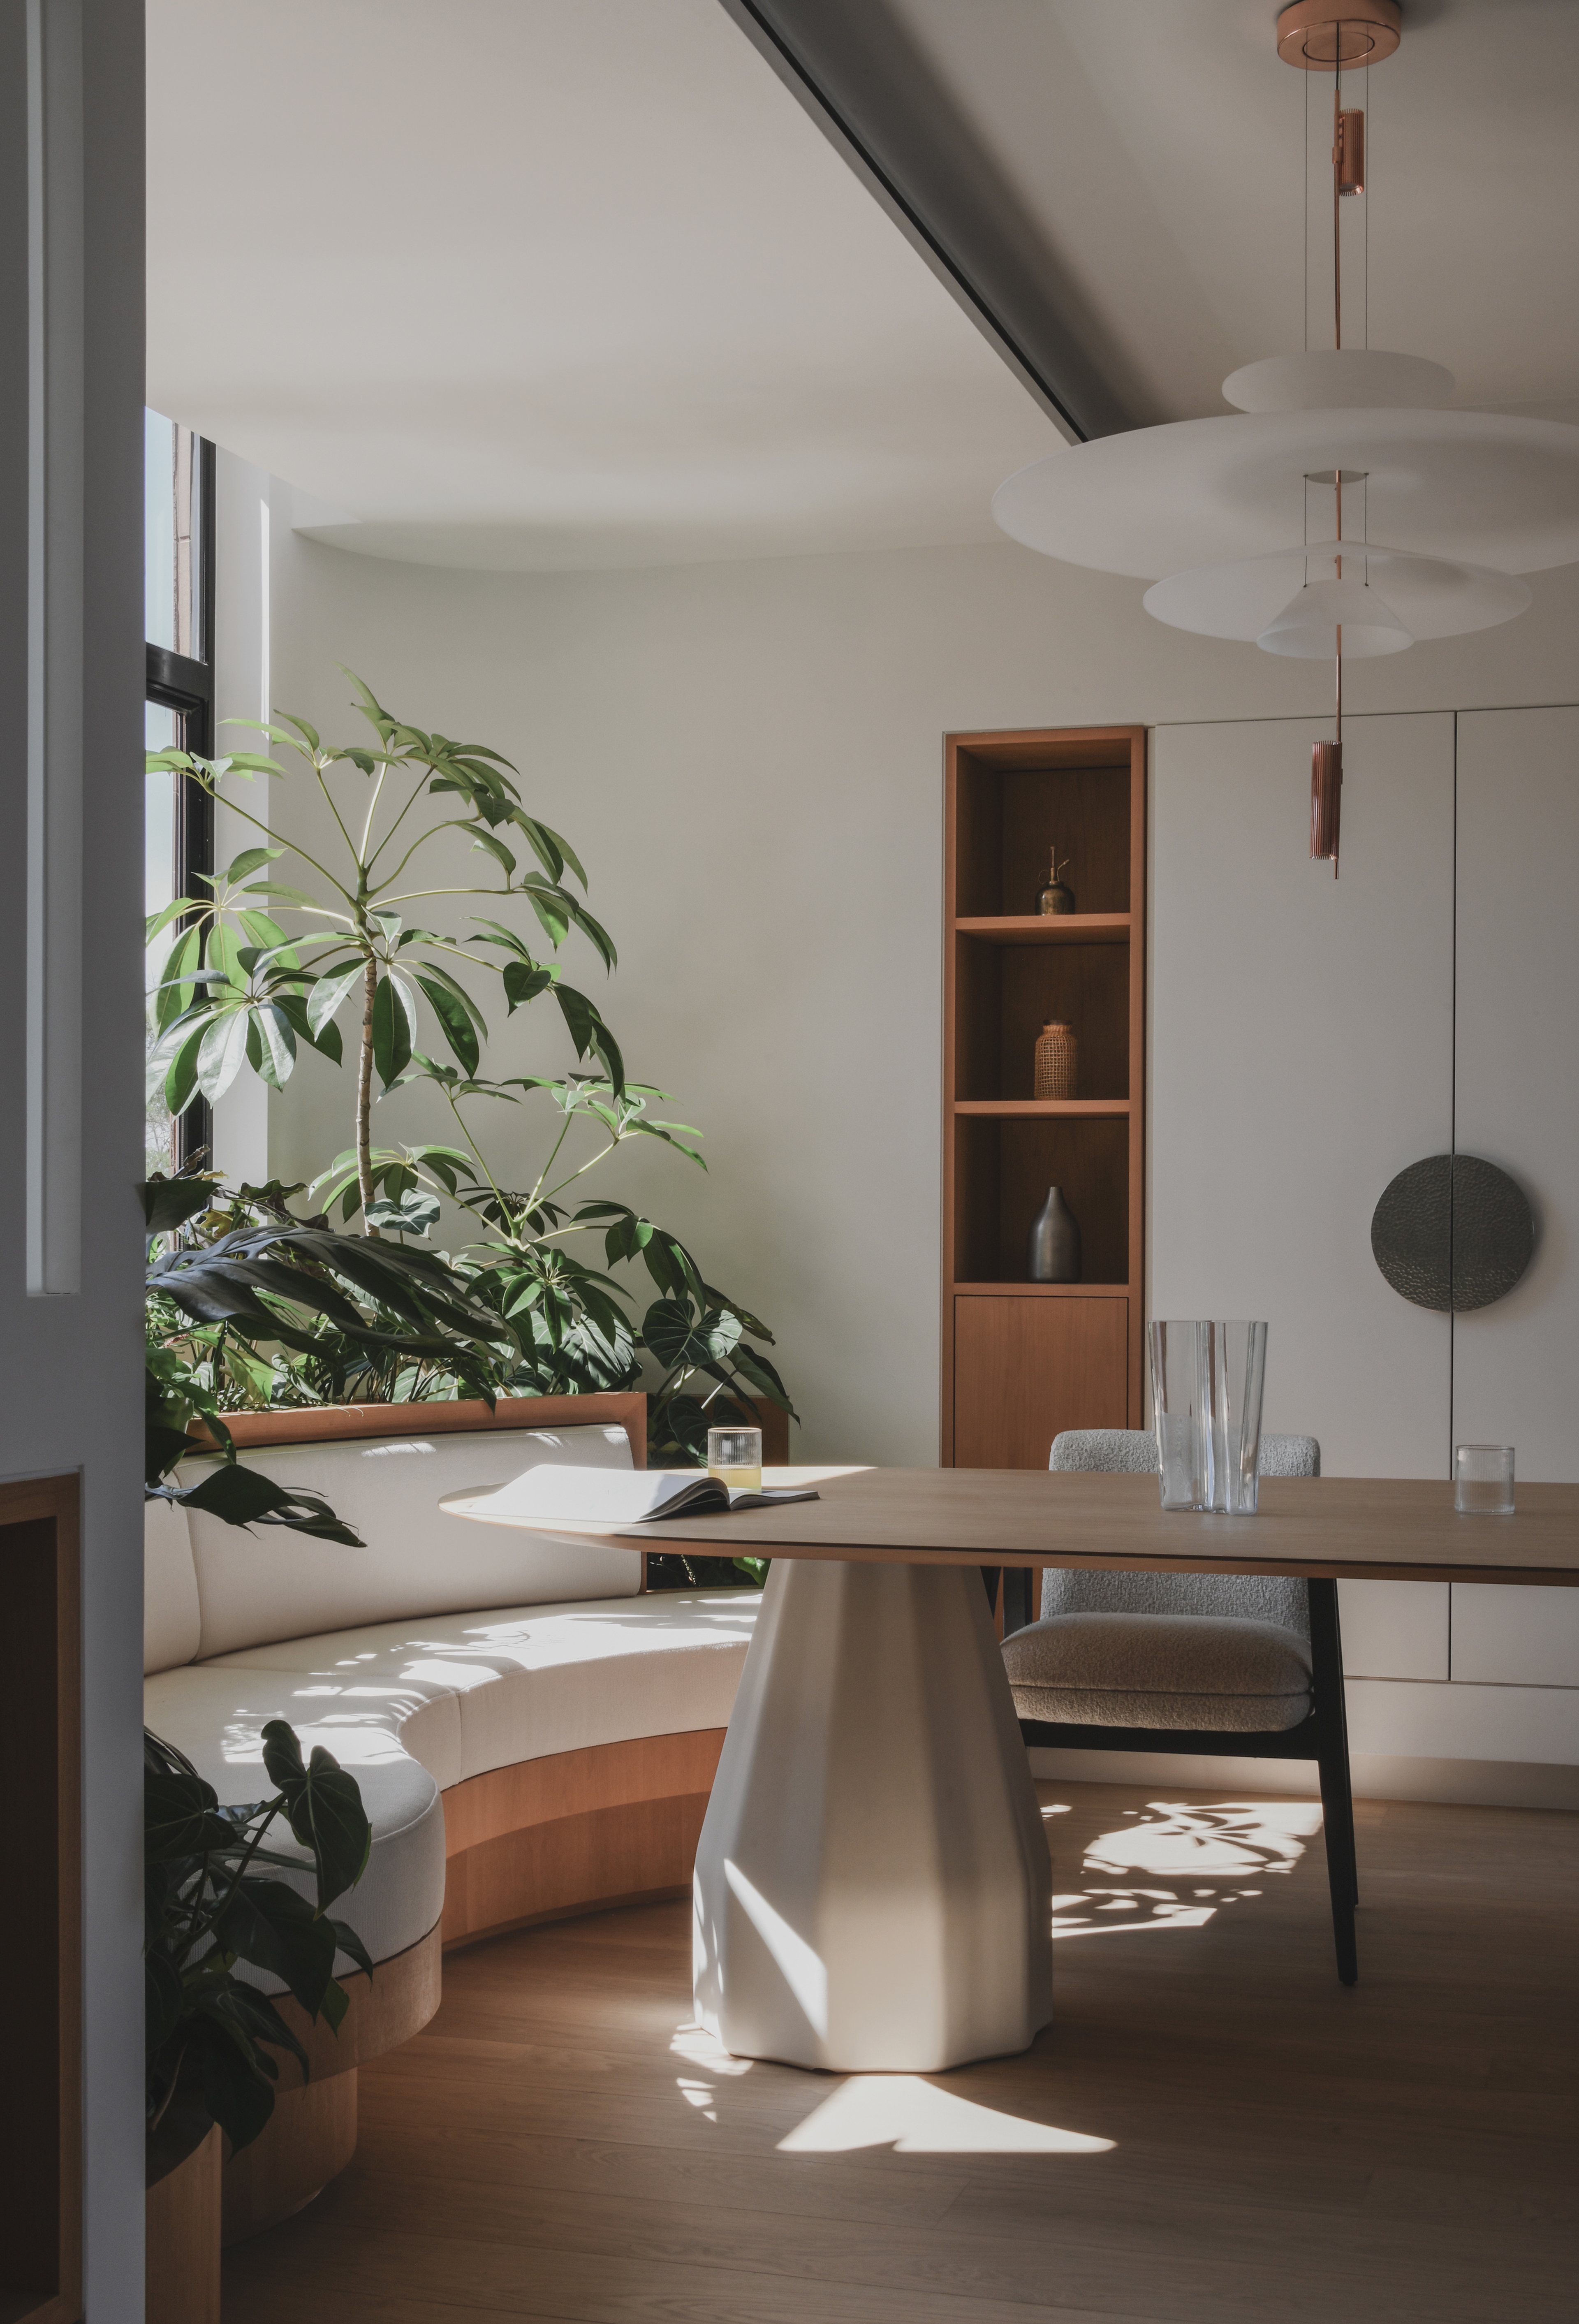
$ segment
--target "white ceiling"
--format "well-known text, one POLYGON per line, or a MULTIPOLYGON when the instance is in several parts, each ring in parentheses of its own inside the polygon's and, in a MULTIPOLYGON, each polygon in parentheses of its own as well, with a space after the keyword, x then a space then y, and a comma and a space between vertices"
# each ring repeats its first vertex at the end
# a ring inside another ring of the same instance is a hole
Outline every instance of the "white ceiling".
MULTIPOLYGON (((150 401, 346 513, 319 535, 372 553, 472 566, 562 569, 995 538, 987 506, 998 478, 1058 444, 1055 429, 715 0, 150 0, 150 401)), ((946 232, 952 200, 983 281, 1007 283, 1026 345, 1042 319, 1089 364, 1095 429, 1221 412, 1220 379, 1239 364, 1302 344, 1304 108, 1313 81, 1275 56, 1276 0, 772 0, 772 14, 821 39, 835 93, 910 157, 910 193, 946 232)), ((1406 0, 1403 49, 1371 76, 1370 341, 1445 362, 1464 403, 1579 420, 1579 300, 1574 297, 1579 191, 1579 0, 1406 0)))
POLYGON ((314 532, 369 553, 473 567, 565 569, 995 538, 987 503, 1002 474, 1056 447, 1061 438, 714 0, 150 0, 149 401, 356 520, 314 532))
MULTIPOLYGON (((1312 165, 1322 167, 1330 142, 1331 78, 1291 69, 1275 53, 1276 0, 866 0, 883 9, 911 60, 995 169, 1002 212, 1021 241, 1037 242, 1084 322, 1085 342, 1132 425, 1220 413, 1220 381, 1239 364, 1303 344, 1305 102, 1313 97, 1312 165)), ((1366 106, 1369 130, 1370 344, 1441 361, 1457 376, 1457 402, 1579 420, 1579 0, 1403 0, 1403 44, 1344 100, 1366 106)))

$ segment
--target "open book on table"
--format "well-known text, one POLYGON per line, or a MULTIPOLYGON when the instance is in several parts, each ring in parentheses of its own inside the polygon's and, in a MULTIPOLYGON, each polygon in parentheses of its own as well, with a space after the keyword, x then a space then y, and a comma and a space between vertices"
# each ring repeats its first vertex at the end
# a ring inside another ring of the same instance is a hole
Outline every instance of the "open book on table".
POLYGON ((734 1489, 705 1473, 627 1471, 570 1465, 545 1464, 531 1468, 491 1495, 468 1497, 467 1514, 503 1520, 549 1519, 621 1526, 670 1518, 740 1511, 820 1498, 815 1489, 801 1487, 734 1489))

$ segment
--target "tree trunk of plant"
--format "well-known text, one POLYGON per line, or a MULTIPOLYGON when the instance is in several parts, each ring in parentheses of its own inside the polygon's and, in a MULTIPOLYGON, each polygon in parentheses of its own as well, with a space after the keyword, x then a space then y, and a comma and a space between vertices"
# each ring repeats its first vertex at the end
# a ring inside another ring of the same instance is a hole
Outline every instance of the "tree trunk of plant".
POLYGON ((375 1198, 372 1169, 370 1124, 374 1065, 373 1026, 377 982, 375 961, 369 957, 365 967, 365 997, 358 1068, 356 1128, 356 1148, 359 1190, 362 1203, 365 1235, 379 1240, 379 1231, 367 1222, 367 1209, 375 1198))

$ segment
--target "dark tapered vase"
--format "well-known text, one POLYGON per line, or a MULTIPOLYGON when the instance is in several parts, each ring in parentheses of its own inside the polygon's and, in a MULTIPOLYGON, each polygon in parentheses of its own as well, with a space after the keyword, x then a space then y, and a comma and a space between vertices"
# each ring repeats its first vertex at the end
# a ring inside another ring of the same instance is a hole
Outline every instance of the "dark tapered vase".
POLYGON ((1056 1283, 1079 1282, 1082 1275, 1081 1235, 1078 1224, 1068 1208, 1059 1186, 1051 1186, 1030 1231, 1028 1250, 1027 1278, 1031 1282, 1056 1283))

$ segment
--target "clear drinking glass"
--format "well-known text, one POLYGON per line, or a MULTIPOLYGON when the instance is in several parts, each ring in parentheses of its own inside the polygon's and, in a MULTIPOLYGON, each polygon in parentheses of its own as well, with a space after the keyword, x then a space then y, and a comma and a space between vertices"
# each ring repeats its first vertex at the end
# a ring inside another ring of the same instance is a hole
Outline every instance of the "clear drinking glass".
POLYGON ((714 1428, 707 1431, 707 1473, 734 1489, 760 1490, 762 1484, 762 1430, 754 1428, 745 1429, 714 1428))
POLYGON ((1151 1379, 1163 1508, 1252 1515, 1258 1505, 1260 1426, 1268 1324, 1264 1322, 1158 1321, 1149 1326, 1151 1379))
POLYGON ((1465 1514, 1512 1514, 1515 1507, 1514 1493, 1515 1452, 1513 1447, 1485 1444, 1461 1444, 1455 1448, 1455 1509, 1465 1514))

